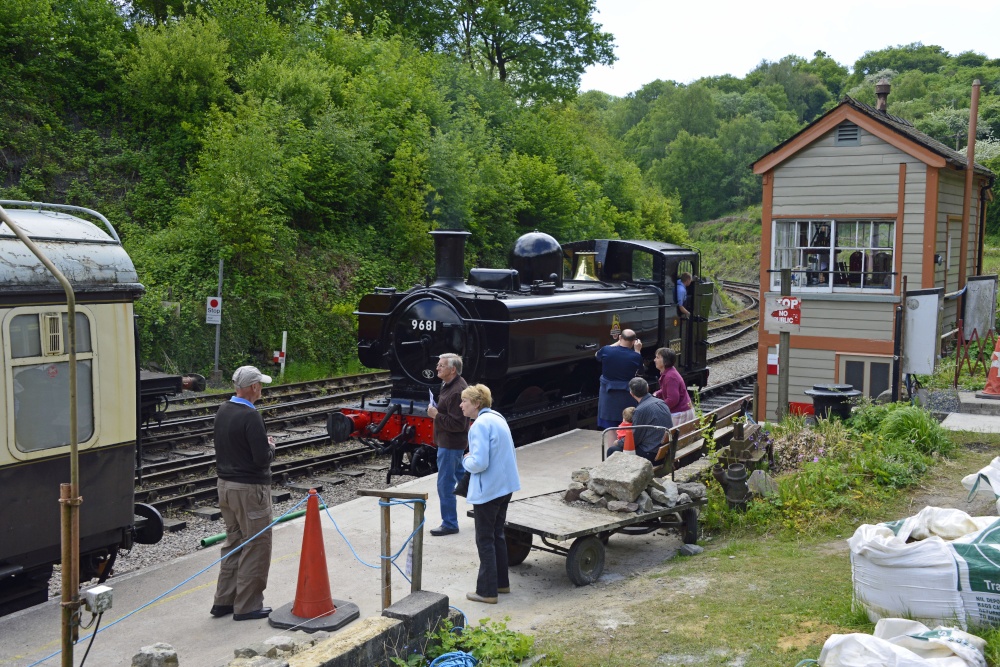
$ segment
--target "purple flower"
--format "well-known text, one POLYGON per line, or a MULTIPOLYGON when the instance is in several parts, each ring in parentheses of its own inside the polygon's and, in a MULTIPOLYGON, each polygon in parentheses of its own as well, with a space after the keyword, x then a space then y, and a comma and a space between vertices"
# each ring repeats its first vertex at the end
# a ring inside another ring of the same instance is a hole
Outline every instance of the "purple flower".
POLYGON ((819 459, 818 457, 814 457, 813 460, 814 464, 816 461, 817 463, 819 459))

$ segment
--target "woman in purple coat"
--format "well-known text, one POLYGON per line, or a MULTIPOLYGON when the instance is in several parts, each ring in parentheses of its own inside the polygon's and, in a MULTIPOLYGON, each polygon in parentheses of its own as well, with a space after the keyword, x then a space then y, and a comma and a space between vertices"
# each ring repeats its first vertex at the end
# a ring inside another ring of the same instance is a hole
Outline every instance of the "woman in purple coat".
POLYGON ((666 348, 659 348, 656 353, 654 361, 656 366, 660 371, 659 382, 659 389, 654 392, 654 396, 664 401, 670 410, 674 426, 695 419, 695 415, 685 382, 675 367, 676 355, 673 350, 666 348))

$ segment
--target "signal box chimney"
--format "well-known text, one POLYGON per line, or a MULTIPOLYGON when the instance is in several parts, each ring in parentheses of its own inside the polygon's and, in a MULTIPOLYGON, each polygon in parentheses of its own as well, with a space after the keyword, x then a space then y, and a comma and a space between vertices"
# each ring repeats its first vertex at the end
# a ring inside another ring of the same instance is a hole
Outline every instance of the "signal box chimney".
POLYGON ((876 102, 876 110, 887 114, 887 98, 891 89, 891 85, 888 79, 884 78, 879 80, 875 87, 877 101, 876 102))

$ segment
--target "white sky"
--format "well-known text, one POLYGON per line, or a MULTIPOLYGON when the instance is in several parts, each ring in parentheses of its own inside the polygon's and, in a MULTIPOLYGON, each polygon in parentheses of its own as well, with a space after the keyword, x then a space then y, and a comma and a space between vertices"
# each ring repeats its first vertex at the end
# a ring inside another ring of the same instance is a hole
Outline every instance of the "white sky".
POLYGON ((917 41, 940 46, 953 55, 970 50, 995 58, 1000 57, 1000 0, 988 0, 970 3, 923 0, 839 0, 827 3, 810 0, 772 0, 766 3, 749 0, 596 0, 596 22, 615 36, 617 61, 612 67, 598 66, 589 68, 582 77, 581 90, 599 90, 621 97, 658 78, 687 83, 704 76, 730 74, 742 78, 763 60, 774 62, 791 53, 811 60, 815 51, 822 50, 848 69, 865 52, 917 41))

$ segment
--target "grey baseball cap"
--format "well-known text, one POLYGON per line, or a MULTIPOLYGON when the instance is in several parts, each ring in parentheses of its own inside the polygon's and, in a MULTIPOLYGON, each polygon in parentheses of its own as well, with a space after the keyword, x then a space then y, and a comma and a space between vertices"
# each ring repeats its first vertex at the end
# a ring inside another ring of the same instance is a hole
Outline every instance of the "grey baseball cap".
POLYGON ((235 371, 233 377, 233 383, 238 388, 243 388, 248 387, 255 383, 259 383, 268 384, 272 382, 272 378, 264 374, 257 368, 253 366, 242 366, 235 371))

